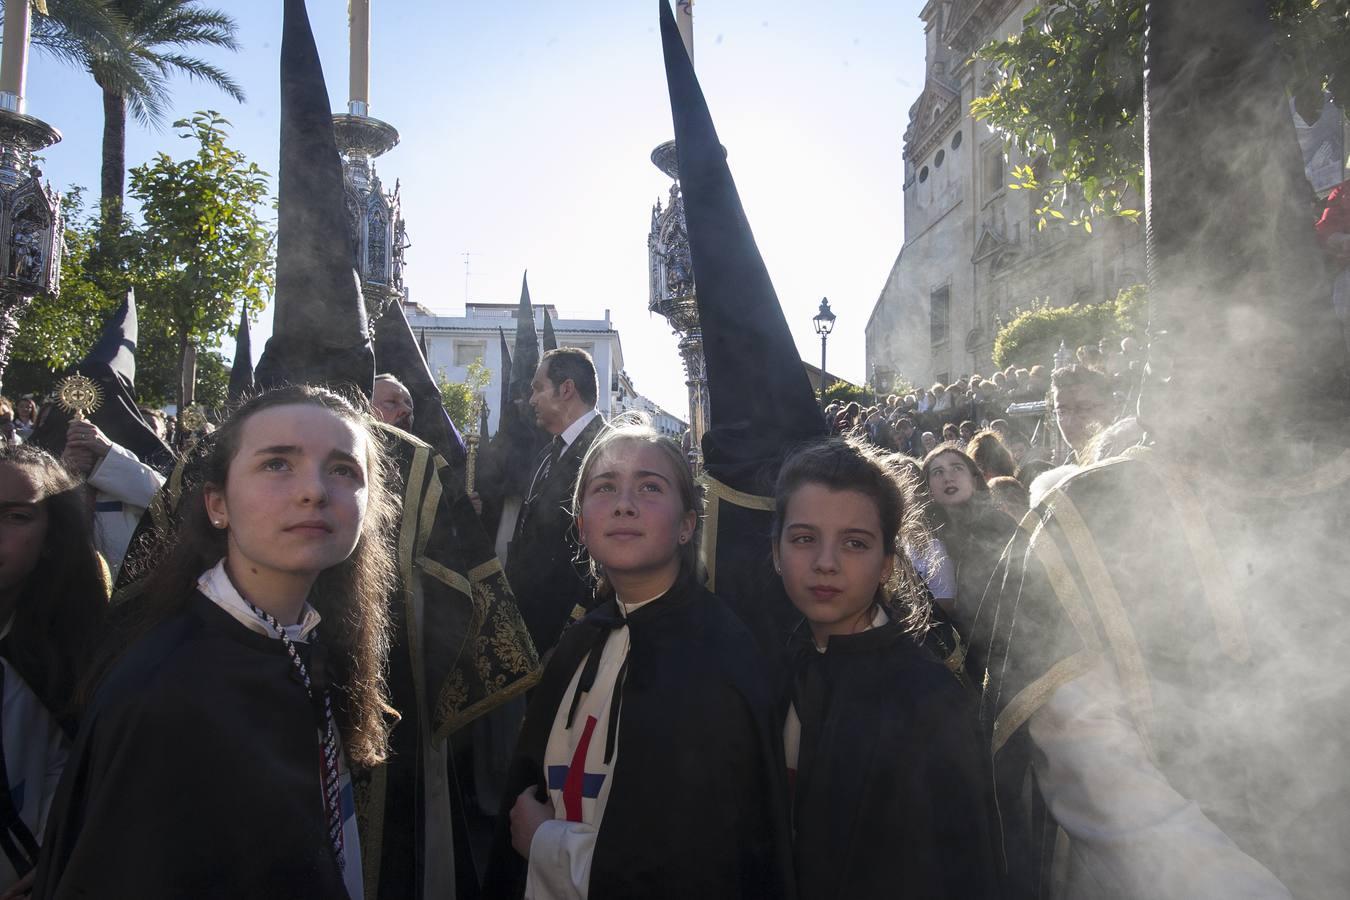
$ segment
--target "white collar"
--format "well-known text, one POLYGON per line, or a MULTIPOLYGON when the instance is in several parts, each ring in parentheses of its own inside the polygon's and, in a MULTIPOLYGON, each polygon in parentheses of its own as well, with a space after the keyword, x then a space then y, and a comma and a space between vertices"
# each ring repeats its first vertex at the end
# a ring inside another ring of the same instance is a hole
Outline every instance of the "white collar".
MULTIPOLYGON (((259 617, 233 584, 225 570, 223 559, 199 577, 197 585, 202 594, 214 602, 244 626, 257 633, 270 637, 280 637, 271 627, 259 617)), ((299 624, 283 626, 282 630, 288 639, 297 642, 304 642, 320 622, 320 614, 306 601, 302 608, 299 624)))
POLYGON ((629 604, 619 599, 618 604, 621 613, 625 619, 639 609, 646 606, 669 593, 669 589, 644 601, 629 604))
MULTIPOLYGON (((881 627, 889 623, 890 619, 879 603, 868 627, 864 631, 881 627)), ((813 639, 813 645, 818 653, 824 654, 827 650, 828 644, 828 638, 826 646, 822 646, 815 644, 813 639)))
POLYGON ((577 419, 561 432, 559 436, 563 443, 563 450, 569 447, 589 424, 592 419, 596 418, 599 414, 597 409, 593 408, 577 419))

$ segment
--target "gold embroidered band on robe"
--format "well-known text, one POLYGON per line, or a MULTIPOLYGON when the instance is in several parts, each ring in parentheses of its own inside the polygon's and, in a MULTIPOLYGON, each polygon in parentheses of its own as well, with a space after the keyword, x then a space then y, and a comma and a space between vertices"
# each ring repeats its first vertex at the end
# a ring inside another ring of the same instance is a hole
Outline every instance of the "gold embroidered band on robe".
POLYGON ((1152 693, 1142 652, 1130 621, 1115 585, 1086 524, 1077 508, 1065 493, 1056 488, 1049 493, 1044 501, 1068 544, 1082 576, 1113 657, 1119 682, 1145 748, 1152 755, 1151 729, 1152 693))
POLYGON ((405 434, 398 436, 415 446, 404 498, 404 513, 397 555, 404 588, 404 605, 419 704, 424 711, 435 742, 530 688, 539 676, 539 660, 497 559, 492 558, 474 567, 466 576, 426 552, 437 528, 450 529, 454 523, 441 520, 440 511, 446 508, 440 475, 449 465, 427 445, 405 434), (431 579, 449 589, 467 605, 455 617, 457 634, 438 634, 435 646, 428 646, 423 627, 429 613, 423 578, 431 579), (426 672, 445 672, 439 684, 426 684, 426 672), (427 654, 440 655, 429 667, 427 654))
POLYGON ((705 491, 705 513, 702 537, 702 554, 707 574, 706 585, 709 591, 716 591, 716 568, 717 558, 716 549, 718 530, 719 507, 721 502, 726 502, 746 509, 771 512, 774 508, 773 498, 753 495, 739 491, 719 481, 705 472, 698 478, 705 491))

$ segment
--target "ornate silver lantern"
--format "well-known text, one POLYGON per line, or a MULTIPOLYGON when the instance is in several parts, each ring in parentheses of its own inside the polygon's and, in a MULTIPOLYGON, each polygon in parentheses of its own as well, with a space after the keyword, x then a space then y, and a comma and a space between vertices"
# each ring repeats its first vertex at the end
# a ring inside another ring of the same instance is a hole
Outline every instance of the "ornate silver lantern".
POLYGON ((390 303, 402 298, 404 292, 403 277, 404 252, 408 246, 405 223, 401 214, 400 190, 397 181, 393 192, 385 192, 371 160, 398 145, 399 135, 394 126, 363 114, 353 113, 334 115, 335 136, 343 158, 347 213, 354 240, 354 266, 360 275, 369 320, 374 323, 390 303))
POLYGON ((336 142, 344 162, 346 209, 353 238, 354 266, 360 276, 369 321, 372 327, 391 302, 401 301, 404 295, 403 272, 404 252, 409 245, 402 216, 398 182, 392 194, 385 191, 370 161, 396 147, 401 137, 395 127, 370 115, 370 60, 371 0, 353 0, 348 7, 350 19, 350 67, 348 112, 333 116, 336 142))
POLYGON ((651 155, 652 162, 672 179, 668 204, 663 208, 659 200, 653 208, 649 242, 649 309, 667 319, 679 340, 678 348, 684 362, 689 399, 689 418, 691 437, 691 454, 696 474, 702 469, 701 440, 707 428, 709 403, 703 343, 696 299, 696 289, 683 203, 678 177, 678 160, 674 140, 658 145, 651 155))
POLYGON ((60 195, 41 180, 42 173, 33 163, 33 153, 61 141, 60 131, 38 119, 0 105, 0 377, 7 365, 20 314, 38 294, 58 296, 63 237, 60 195))

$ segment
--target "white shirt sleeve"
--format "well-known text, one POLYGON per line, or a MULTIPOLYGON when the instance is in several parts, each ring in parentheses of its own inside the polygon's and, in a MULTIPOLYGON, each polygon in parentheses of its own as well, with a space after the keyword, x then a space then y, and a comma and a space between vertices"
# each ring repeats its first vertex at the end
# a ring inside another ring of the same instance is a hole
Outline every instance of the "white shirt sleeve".
POLYGON ((165 481, 164 477, 152 468, 142 463, 135 455, 114 443, 108 452, 95 466, 88 479, 88 483, 98 491, 131 506, 144 510, 149 507, 155 495, 165 481))
POLYGON ((1033 762, 1046 805, 1072 841, 1066 895, 1071 900, 1112 896, 1165 900, 1200 897, 1251 900, 1288 900, 1291 895, 1269 870, 1247 855, 1190 800, 1180 795, 1153 764, 1129 717, 1121 690, 1106 662, 1056 690, 1028 722, 1034 749, 1033 762))
POLYGON ((593 825, 554 819, 545 822, 537 829, 530 845, 527 880, 524 896, 525 900, 585 900, 588 892, 589 873, 598 831, 593 825))

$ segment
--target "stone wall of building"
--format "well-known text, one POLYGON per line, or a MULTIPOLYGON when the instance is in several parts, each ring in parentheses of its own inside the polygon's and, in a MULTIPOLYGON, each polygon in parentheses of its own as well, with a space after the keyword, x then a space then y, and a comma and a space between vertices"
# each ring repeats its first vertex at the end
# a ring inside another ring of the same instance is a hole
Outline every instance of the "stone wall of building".
POLYGON ((1051 225, 1039 232, 1033 212, 1040 196, 1007 188, 1012 168, 1027 162, 1006 149, 1002 140, 968 113, 970 103, 987 88, 991 76, 986 64, 971 57, 988 40, 1016 33, 1035 0, 930 0, 921 13, 927 37, 926 85, 912 109, 904 143, 904 243, 875 305, 866 330, 867 369, 879 387, 888 387, 896 376, 921 386, 991 369, 993 341, 1001 321, 1040 298, 1054 305, 1112 300, 1120 289, 1145 280, 1142 225, 1120 220, 1097 223, 1093 234, 1065 225, 1051 225))
MULTIPOLYGON (((967 112, 974 98, 986 92, 993 77, 988 65, 971 57, 982 44, 1017 33, 1036 0, 929 0, 920 14, 926 33, 926 84, 911 110, 904 140, 904 243, 871 314, 866 330, 866 365, 875 385, 886 390, 897 376, 920 386, 992 370, 992 344, 1001 322, 1038 299, 1057 305, 1111 301, 1121 289, 1145 281, 1143 224, 1120 219, 1096 220, 1092 235, 1077 227, 1053 223, 1040 231, 1033 213, 1040 200, 1038 193, 1007 188, 1012 168, 1029 162, 1006 149, 1002 140, 967 112)), ((1347 125, 1337 109, 1328 102, 1319 121, 1309 124, 1294 115, 1312 189, 1323 197, 1346 177, 1347 125)))

